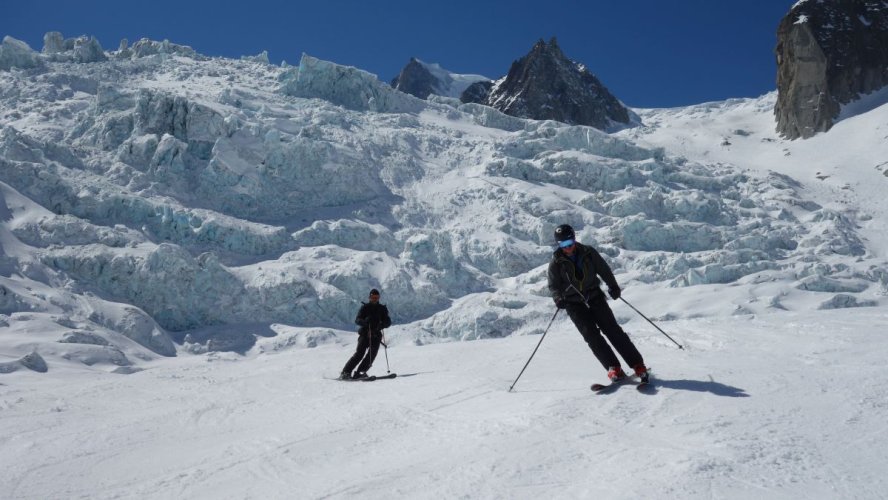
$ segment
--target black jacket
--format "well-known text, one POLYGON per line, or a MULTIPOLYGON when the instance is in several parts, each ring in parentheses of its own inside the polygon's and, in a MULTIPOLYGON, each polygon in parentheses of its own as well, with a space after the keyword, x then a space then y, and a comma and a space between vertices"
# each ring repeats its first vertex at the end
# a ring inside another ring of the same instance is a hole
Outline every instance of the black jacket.
POLYGON ((577 265, 559 249, 555 251, 548 267, 548 287, 555 302, 563 299, 569 302, 580 303, 598 296, 603 294, 600 287, 599 275, 609 288, 619 288, 611 269, 598 252, 592 247, 576 243, 575 254, 578 258, 577 265), (576 291, 582 291, 583 297, 576 291))
POLYGON ((387 328, 391 325, 391 321, 387 307, 379 303, 363 303, 355 319, 355 323, 360 326, 358 334, 363 335, 367 334, 368 329, 374 334, 379 334, 381 330, 387 328))

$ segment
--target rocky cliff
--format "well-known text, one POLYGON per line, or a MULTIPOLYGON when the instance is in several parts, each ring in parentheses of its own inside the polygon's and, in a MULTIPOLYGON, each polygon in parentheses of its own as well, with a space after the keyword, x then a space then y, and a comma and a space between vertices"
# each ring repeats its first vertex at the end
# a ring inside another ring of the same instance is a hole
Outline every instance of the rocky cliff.
POLYGON ((457 74, 449 71, 436 64, 429 64, 415 58, 411 58, 410 62, 401 70, 400 74, 391 81, 391 86, 398 90, 415 96, 424 99, 433 94, 448 97, 459 97, 467 87, 478 81, 489 81, 489 78, 481 75, 465 74, 457 74))
POLYGON ((778 27, 776 53, 778 69, 778 99, 775 109, 778 133, 790 139, 807 138, 832 127, 842 105, 888 84, 888 3, 881 1, 849 0, 804 0, 795 4, 778 27))
POLYGON ((413 95, 422 99, 426 99, 429 95, 435 92, 435 87, 439 82, 429 70, 415 58, 411 58, 410 62, 403 68, 399 75, 392 80, 391 86, 400 91, 413 95))
POLYGON ((630 119, 628 110, 584 65, 570 60, 563 54, 554 37, 548 43, 542 40, 538 41, 528 54, 513 63, 506 77, 496 82, 488 90, 480 83, 468 88, 461 98, 465 102, 477 102, 488 105, 512 116, 542 120, 554 120, 573 125, 588 125, 602 130, 610 128, 617 124, 628 124, 630 119))

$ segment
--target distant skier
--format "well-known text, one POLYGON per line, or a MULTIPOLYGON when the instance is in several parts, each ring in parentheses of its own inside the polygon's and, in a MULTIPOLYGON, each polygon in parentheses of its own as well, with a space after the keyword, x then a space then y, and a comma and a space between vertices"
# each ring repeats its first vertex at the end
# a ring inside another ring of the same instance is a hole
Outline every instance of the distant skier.
POLYGON ((382 330, 391 326, 391 321, 387 307, 379 303, 380 295, 379 291, 375 288, 370 291, 368 304, 363 302, 354 322, 359 325, 357 347, 355 353, 346 363, 339 378, 344 379, 359 379, 368 377, 367 372, 371 367, 377 354, 382 338, 382 330), (352 373, 357 365, 357 370, 352 373))
POLYGON ((628 336, 618 324, 600 288, 599 275, 608 286, 608 293, 614 301, 620 297, 621 291, 610 267, 593 247, 576 242, 574 230, 570 225, 564 224, 556 227, 554 235, 559 248, 554 253, 548 268, 548 286, 557 307, 565 310, 597 358, 608 371, 608 377, 613 383, 627 377, 614 352, 602 336, 602 332, 620 355, 634 371, 642 382, 648 382, 648 373, 642 357, 628 336))

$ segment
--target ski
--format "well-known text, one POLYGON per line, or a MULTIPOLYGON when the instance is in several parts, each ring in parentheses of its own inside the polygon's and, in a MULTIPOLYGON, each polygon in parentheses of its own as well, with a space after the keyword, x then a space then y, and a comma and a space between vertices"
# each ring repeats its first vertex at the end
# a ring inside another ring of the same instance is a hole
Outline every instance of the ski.
POLYGON ((618 387, 625 384, 633 384, 639 392, 645 392, 652 387, 650 375, 647 381, 637 381, 633 378, 628 377, 608 384, 593 383, 590 388, 594 393, 607 393, 611 392, 618 387))
POLYGON ((650 368, 647 369, 647 375, 644 380, 639 380, 635 388, 640 392, 646 392, 653 387, 652 384, 653 380, 651 375, 650 368))
POLYGON ((397 373, 392 373, 387 375, 375 376, 369 376, 365 378, 351 379, 343 379, 337 378, 332 380, 336 380, 346 382, 370 382, 378 380, 392 379, 397 377, 397 373))
POLYGON ((618 387, 623 384, 624 380, 613 382, 609 384, 601 384, 595 383, 590 387, 593 392, 600 393, 605 393, 610 392, 618 387))

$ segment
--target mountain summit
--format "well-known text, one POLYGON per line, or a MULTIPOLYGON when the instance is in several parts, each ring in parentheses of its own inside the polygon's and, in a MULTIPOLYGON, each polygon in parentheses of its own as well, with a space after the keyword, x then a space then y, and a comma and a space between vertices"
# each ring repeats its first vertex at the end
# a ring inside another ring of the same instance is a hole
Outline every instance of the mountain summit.
POLYGON ((426 99, 429 95, 434 93, 439 83, 438 79, 434 77, 427 67, 415 58, 411 58, 409 62, 402 70, 398 76, 393 79, 391 83, 392 87, 403 92, 413 95, 422 99, 426 99))
POLYGON ((806 138, 831 128, 841 106, 888 84, 888 3, 856 0, 839 0, 828 2, 802 0, 795 5, 781 22, 777 31, 778 99, 775 109, 778 133, 789 139, 806 138))
POLYGON ((432 94, 450 97, 459 97, 467 87, 478 81, 489 81, 488 77, 470 74, 460 74, 452 73, 444 69, 440 65, 426 63, 416 58, 411 58, 408 64, 401 70, 400 74, 391 81, 391 87, 425 100, 432 94))
POLYGON ((587 125, 603 130, 611 127, 616 123, 627 124, 630 120, 628 109, 582 64, 572 61, 566 57, 554 37, 547 43, 540 39, 528 54, 513 63, 506 77, 494 83, 480 82, 468 88, 461 97, 462 102, 476 102, 488 105, 512 116, 542 120, 554 120, 573 125, 587 125))

